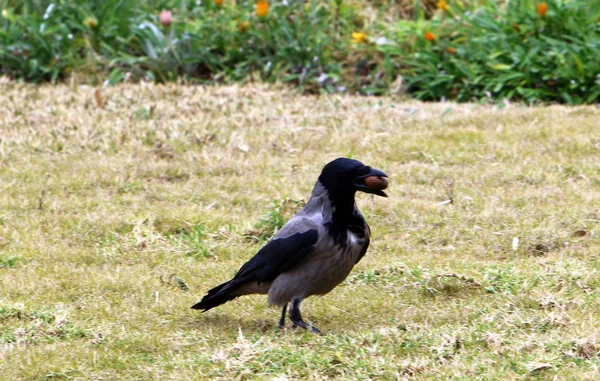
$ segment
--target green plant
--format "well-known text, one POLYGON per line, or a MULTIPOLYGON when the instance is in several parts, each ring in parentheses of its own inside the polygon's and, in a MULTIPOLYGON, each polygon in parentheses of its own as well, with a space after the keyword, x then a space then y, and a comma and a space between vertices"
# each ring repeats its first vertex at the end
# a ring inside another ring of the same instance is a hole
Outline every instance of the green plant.
POLYGON ((191 227, 191 229, 182 230, 177 233, 170 235, 170 238, 176 243, 184 247, 186 255, 196 259, 199 259, 213 256, 211 247, 206 242, 206 234, 203 225, 199 224, 191 227))
POLYGON ((73 37, 68 26, 61 22, 60 17, 55 6, 49 6, 42 18, 26 14, 21 16, 17 15, 11 10, 3 10, 3 16, 0 22, 2 29, 0 36, 0 73, 32 81, 49 80, 54 81, 64 74, 71 65, 74 58, 70 44, 73 37))
POLYGON ((281 201, 273 200, 268 210, 261 218, 259 222, 255 225, 254 229, 247 234, 247 236, 260 242, 264 242, 268 240, 304 205, 304 201, 287 198, 281 201))
POLYGON ((248 1, 218 6, 211 1, 201 4, 173 1, 153 1, 113 0, 101 2, 59 0, 55 2, 31 1, 21 5, 3 4, 4 14, 0 22, 0 57, 3 74, 36 82, 63 78, 73 72, 83 72, 99 78, 106 77, 109 85, 128 79, 143 79, 162 82, 184 77, 204 82, 235 81, 259 78, 264 81, 281 81, 294 84, 307 91, 335 91, 339 83, 353 82, 354 72, 344 69, 344 61, 348 54, 351 33, 360 21, 355 5, 340 1, 330 4, 320 0, 303 1, 293 0, 283 3, 272 3, 266 16, 260 17, 254 13, 254 2, 248 1), (159 16, 160 9, 172 9, 174 22, 169 25, 162 25, 159 16))
POLYGON ((521 100, 527 102, 557 102, 575 104, 596 102, 600 96, 600 57, 597 53, 600 48, 600 25, 597 20, 600 15, 600 1, 587 2, 552 0, 538 10, 534 1, 522 0, 511 1, 504 7, 495 1, 489 0, 484 7, 462 13, 456 7, 429 22, 416 23, 403 35, 406 39, 402 44, 414 46, 413 50, 404 56, 405 78, 412 94, 422 100, 454 99, 461 101, 489 99, 502 99, 521 100))
POLYGON ((0 257, 0 268, 9 268, 16 267, 18 263, 22 261, 24 259, 21 257, 14 257, 4 258, 0 257))
POLYGON ((466 0, 420 0, 412 3, 379 1, 367 4, 360 0, 298 0, 272 1, 265 15, 257 15, 254 1, 197 2, 173 0, 109 0, 100 2, 85 0, 25 0, 21 2, 0 0, 0 74, 30 82, 58 81, 74 75, 86 82, 112 85, 125 81, 168 82, 180 78, 203 83, 259 81, 288 83, 307 93, 356 92, 368 95, 380 95, 407 89, 410 94, 421 100, 494 101, 506 99, 528 102, 595 103, 600 97, 600 41, 600 1, 551 0, 544 2, 533 0, 466 0), (172 12, 172 22, 161 22, 159 14, 163 9, 172 12), (403 14, 407 19, 385 16, 388 12, 403 14))

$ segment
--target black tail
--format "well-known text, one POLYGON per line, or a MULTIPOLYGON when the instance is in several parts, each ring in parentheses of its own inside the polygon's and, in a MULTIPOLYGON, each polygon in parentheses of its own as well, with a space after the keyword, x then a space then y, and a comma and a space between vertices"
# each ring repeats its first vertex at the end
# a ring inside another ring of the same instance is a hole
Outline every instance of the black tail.
POLYGON ((235 291, 240 284, 236 284, 235 279, 232 280, 224 283, 208 291, 208 293, 203 297, 201 301, 191 307, 193 309, 197 309, 204 310, 201 312, 205 312, 208 310, 218 306, 236 298, 240 295, 232 295, 231 292, 235 291))

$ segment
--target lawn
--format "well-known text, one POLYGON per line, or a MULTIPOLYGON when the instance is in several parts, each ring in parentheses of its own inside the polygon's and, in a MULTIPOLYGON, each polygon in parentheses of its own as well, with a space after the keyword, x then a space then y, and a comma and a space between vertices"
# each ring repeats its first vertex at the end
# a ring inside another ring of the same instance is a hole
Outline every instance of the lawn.
POLYGON ((209 87, 178 85, 123 85, 102 89, 74 85, 34 86, 2 82, 0 132, 0 373, 5 380, 374 379, 598 379, 600 334, 599 266, 600 202, 600 109, 596 107, 530 107, 508 103, 507 107, 446 103, 428 104, 388 97, 302 96, 295 91, 255 85, 243 87, 209 87), (264 296, 244 297, 203 314, 189 308, 211 287, 227 279, 262 246, 265 237, 306 200, 323 165, 338 156, 351 156, 390 175, 389 199, 359 193, 356 199, 373 231, 371 249, 344 283, 327 296, 310 298, 303 304, 303 315, 326 333, 321 337, 298 329, 277 330, 279 310, 268 307, 264 296))

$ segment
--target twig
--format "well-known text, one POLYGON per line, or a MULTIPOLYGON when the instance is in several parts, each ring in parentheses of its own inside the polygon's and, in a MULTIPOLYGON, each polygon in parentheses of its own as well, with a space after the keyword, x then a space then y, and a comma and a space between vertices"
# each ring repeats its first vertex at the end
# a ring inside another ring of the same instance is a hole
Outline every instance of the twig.
POLYGON ((479 230, 487 232, 493 234, 497 235, 501 235, 504 233, 492 231, 481 227, 477 225, 474 225, 473 228, 475 230, 479 230))
POLYGON ((38 209, 40 210, 44 210, 44 203, 47 191, 47 185, 49 177, 49 175, 50 174, 46 173, 45 178, 44 188, 41 191, 40 196, 38 200, 38 209))

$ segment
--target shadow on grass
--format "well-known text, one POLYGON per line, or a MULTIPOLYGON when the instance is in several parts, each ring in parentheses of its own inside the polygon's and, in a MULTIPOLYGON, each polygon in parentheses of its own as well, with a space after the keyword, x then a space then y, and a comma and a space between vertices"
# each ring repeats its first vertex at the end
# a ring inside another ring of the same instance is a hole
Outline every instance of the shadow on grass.
POLYGON ((224 332, 241 329, 243 331, 251 331, 263 333, 279 331, 277 317, 270 319, 245 319, 222 313, 212 313, 202 313, 194 314, 189 317, 184 318, 183 324, 190 329, 199 329, 201 330, 209 328, 225 331, 224 332))
MULTIPOLYGON (((257 319, 253 318, 245 319, 225 314, 214 314, 212 315, 205 315, 193 316, 183 319, 182 325, 191 330, 198 330, 202 331, 209 330, 221 331, 223 333, 228 333, 235 332, 237 336, 240 329, 245 334, 251 334, 255 333, 261 335, 270 333, 275 334, 292 334, 296 335, 311 334, 310 332, 301 328, 293 326, 289 320, 286 321, 286 325, 284 329, 280 329, 278 324, 279 320, 279 315, 275 316, 271 319, 257 319)), ((327 325, 325 321, 320 321, 323 326, 327 325)), ((312 321, 309 317, 306 322, 312 321)), ((321 327, 317 322, 317 326, 321 327)))

